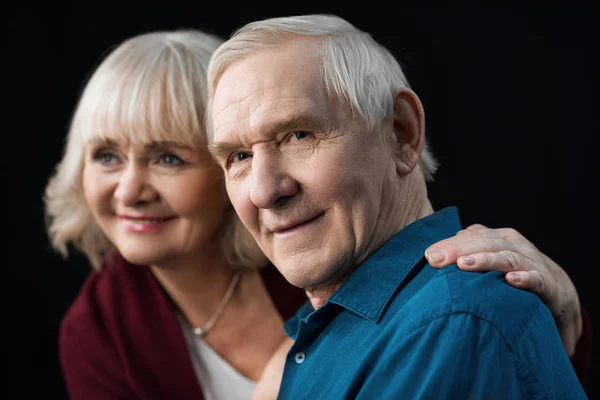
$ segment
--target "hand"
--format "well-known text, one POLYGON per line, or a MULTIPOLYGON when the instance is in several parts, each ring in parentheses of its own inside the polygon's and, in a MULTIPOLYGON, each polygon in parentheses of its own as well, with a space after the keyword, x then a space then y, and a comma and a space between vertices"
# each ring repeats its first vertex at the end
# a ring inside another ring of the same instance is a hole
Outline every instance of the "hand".
POLYGON ((582 319, 578 294, 572 281, 562 268, 539 250, 521 234, 512 228, 491 229, 476 223, 459 232, 454 236, 434 244, 426 250, 425 255, 431 265, 438 268, 456 263, 460 269, 467 271, 499 271, 505 273, 505 279, 508 284, 517 288, 531 291, 539 296, 552 312, 565 347, 570 357, 574 354, 576 345, 582 333, 582 319))
POLYGON ((286 337, 280 345, 267 364, 260 378, 257 383, 255 390, 252 396, 251 400, 276 400, 278 395, 286 359, 288 353, 294 342, 291 338, 286 337))

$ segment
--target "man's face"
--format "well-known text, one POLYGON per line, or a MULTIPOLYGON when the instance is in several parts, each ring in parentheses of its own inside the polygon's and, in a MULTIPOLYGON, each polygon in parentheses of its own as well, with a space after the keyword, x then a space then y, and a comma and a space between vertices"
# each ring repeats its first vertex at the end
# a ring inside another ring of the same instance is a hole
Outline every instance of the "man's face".
POLYGON ((379 229, 385 218, 383 211, 389 182, 395 178, 393 152, 380 133, 369 130, 340 105, 327 99, 320 83, 319 66, 316 43, 308 39, 300 39, 270 50, 262 51, 232 65, 223 74, 216 88, 211 116, 214 128, 214 141, 210 148, 225 171, 227 191, 236 211, 265 254, 292 284, 308 289, 327 285, 343 276, 367 254, 383 242, 379 229))

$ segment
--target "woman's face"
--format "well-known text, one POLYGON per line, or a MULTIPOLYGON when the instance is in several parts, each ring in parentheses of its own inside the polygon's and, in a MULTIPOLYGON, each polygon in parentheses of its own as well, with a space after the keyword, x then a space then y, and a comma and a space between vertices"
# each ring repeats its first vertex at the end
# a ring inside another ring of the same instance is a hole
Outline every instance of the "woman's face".
POLYGON ((86 202, 104 233, 128 261, 135 264, 158 265, 184 259, 199 253, 218 249, 218 232, 225 223, 224 217, 230 207, 224 188, 222 172, 213 160, 205 147, 191 147, 173 142, 161 141, 141 144, 102 139, 91 142, 86 146, 83 176, 83 189, 86 202))

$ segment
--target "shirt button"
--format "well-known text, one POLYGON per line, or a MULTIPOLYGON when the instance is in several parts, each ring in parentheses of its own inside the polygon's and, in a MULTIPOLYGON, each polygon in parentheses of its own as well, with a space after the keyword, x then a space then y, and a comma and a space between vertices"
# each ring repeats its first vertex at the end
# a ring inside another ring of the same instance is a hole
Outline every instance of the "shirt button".
POLYGON ((302 364, 305 360, 305 354, 302 352, 297 352, 295 355, 295 362, 298 364, 302 364))

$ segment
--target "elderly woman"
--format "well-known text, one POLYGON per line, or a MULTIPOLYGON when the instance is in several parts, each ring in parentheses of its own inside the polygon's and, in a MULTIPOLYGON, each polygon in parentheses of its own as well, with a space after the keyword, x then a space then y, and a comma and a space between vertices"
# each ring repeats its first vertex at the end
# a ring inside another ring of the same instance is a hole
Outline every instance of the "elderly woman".
MULTIPOLYGON (((60 332, 60 357, 69 394, 74 399, 250 399, 253 395, 262 398, 277 393, 278 361, 288 345, 281 325, 307 298, 301 290, 290 285, 265 258, 233 212, 225 191, 222 172, 208 153, 204 122, 206 92, 205 71, 212 52, 220 45, 220 39, 197 31, 147 33, 128 39, 110 53, 92 75, 83 92, 72 119, 64 155, 48 185, 45 196, 49 235, 53 246, 66 256, 70 245, 87 255, 94 268, 62 322, 60 332)), ((520 283, 507 278, 509 284, 532 290, 542 278, 549 284, 536 290, 552 310, 578 316, 567 322, 558 319, 560 332, 575 332, 564 339, 571 355, 581 332, 580 310, 576 290, 562 269, 549 261, 517 266, 523 273, 520 283)), ((496 231, 478 226, 438 244, 438 250, 445 250, 445 259, 430 262, 438 267, 456 262, 460 256, 477 255, 477 264, 470 266, 459 260, 459 266, 476 270, 507 270, 505 261, 485 255, 510 249, 519 255, 538 250, 520 236, 517 248, 507 242, 504 248, 486 249, 486 237, 496 231)))

